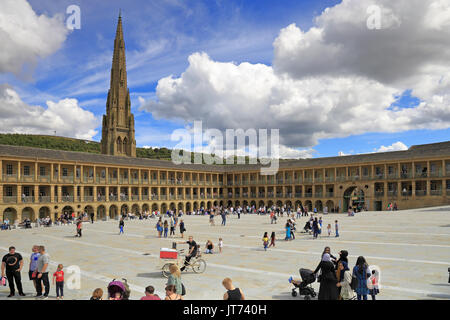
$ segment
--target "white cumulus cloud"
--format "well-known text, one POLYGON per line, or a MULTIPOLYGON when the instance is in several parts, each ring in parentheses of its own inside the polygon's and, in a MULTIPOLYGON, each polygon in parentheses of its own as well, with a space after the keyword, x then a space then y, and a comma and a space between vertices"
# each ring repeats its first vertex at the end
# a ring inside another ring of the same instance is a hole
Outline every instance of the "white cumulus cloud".
POLYGON ((398 141, 389 146, 385 146, 383 145, 374 152, 384 152, 397 151, 401 151, 408 150, 408 147, 403 143, 399 141, 398 141))
POLYGON ((441 129, 450 127, 450 54, 449 1, 433 0, 344 0, 340 4, 325 10, 315 20, 315 26, 305 31, 292 24, 281 30, 274 42, 274 57, 273 66, 261 64, 222 62, 214 61, 205 53, 194 53, 189 58, 189 67, 178 77, 170 76, 159 80, 156 90, 156 98, 143 103, 140 108, 152 113, 155 118, 180 119, 187 121, 202 120, 209 128, 226 129, 249 128, 280 129, 280 144, 287 149, 313 148, 320 139, 362 134, 369 132, 396 132, 417 129, 441 129), (408 90, 421 101, 417 106, 410 108, 392 108, 391 106, 401 94, 408 90), (380 9, 380 30, 367 29, 368 8, 374 5, 380 9))
POLYGON ((38 16, 26 0, 1 0, 0 21, 0 41, 1 45, 0 58, 0 73, 5 72, 11 72, 15 74, 22 74, 31 70, 35 65, 38 59, 46 57, 58 50, 67 37, 68 30, 65 26, 63 19, 63 15, 57 15, 50 17, 43 15, 38 16))
POLYGON ((0 132, 5 133, 51 134, 52 136, 55 130, 58 136, 74 137, 80 139, 92 140, 97 133, 96 129, 101 121, 92 113, 85 110, 79 106, 77 99, 65 99, 55 102, 51 101, 47 101, 47 107, 37 106, 31 106, 22 101, 18 93, 11 88, 5 85, 0 85, 0 132))

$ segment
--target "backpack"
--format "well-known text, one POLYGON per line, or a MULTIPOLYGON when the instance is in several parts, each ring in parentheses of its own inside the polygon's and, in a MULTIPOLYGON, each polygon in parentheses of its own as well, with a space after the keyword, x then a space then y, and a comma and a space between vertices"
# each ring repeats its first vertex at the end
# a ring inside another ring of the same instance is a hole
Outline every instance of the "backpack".
POLYGON ((359 282, 359 281, 357 277, 355 276, 357 275, 352 275, 352 279, 350 285, 350 286, 352 290, 356 290, 357 286, 358 288, 359 282))

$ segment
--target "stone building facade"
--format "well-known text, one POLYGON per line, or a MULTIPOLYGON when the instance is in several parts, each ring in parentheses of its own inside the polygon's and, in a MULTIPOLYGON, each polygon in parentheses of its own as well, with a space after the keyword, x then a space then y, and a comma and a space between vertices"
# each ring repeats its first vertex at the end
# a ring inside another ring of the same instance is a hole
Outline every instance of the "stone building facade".
POLYGON ((409 150, 338 157, 281 161, 278 173, 271 176, 260 175, 260 165, 203 165, 187 164, 177 165, 169 161, 165 161, 136 158, 135 129, 127 81, 122 21, 119 17, 114 46, 110 85, 103 122, 101 147, 102 154, 61 151, 35 148, 0 145, 0 219, 7 218, 11 221, 50 216, 54 218, 65 212, 83 212, 94 213, 96 219, 117 218, 121 212, 165 211, 169 209, 188 211, 220 205, 231 206, 256 206, 289 205, 295 208, 301 204, 311 211, 315 208, 322 212, 325 208, 330 212, 346 212, 348 206, 361 206, 371 210, 385 210, 388 203, 397 203, 399 209, 405 209, 450 204, 450 141, 426 145, 412 146, 409 150))

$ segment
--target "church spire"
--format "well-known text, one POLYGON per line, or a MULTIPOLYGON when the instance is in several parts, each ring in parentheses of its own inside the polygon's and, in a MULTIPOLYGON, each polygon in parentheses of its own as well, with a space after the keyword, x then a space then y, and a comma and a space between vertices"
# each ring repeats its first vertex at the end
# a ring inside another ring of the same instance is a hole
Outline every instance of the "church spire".
POLYGON ((111 71, 110 88, 108 95, 106 107, 106 116, 103 117, 102 144, 102 153, 109 154, 135 156, 134 121, 134 117, 131 111, 130 95, 127 85, 126 61, 121 12, 119 12, 119 15, 114 43, 114 47, 111 71))

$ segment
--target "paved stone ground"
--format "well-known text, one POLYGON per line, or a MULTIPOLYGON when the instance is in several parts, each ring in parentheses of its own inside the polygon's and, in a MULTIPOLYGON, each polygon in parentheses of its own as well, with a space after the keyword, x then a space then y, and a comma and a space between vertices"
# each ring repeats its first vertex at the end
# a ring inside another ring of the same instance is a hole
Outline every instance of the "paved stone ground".
MULTIPOLYGON (((209 219, 205 216, 184 216, 188 235, 193 235, 195 240, 204 248, 206 240, 211 239, 216 245, 220 236, 225 240, 223 254, 202 255, 208 264, 205 274, 195 274, 191 271, 182 274, 182 280, 187 290, 186 299, 221 299, 224 292, 221 282, 224 277, 231 277, 236 285, 242 289, 248 299, 280 299, 299 300, 291 296, 291 286, 288 282, 289 275, 299 278, 298 269, 302 267, 313 269, 317 266, 323 248, 328 245, 334 254, 345 248, 350 254, 350 267, 354 265, 357 257, 363 254, 370 265, 376 265, 381 268, 380 293, 377 299, 450 299, 450 286, 448 282, 450 262, 450 207, 420 209, 391 212, 365 212, 352 217, 344 215, 331 214, 323 216, 325 226, 331 222, 334 231, 334 220, 339 219, 341 238, 323 236, 315 241, 310 235, 297 233, 295 241, 285 242, 283 226, 287 218, 278 219, 278 224, 271 225, 269 216, 242 215, 239 221, 236 215, 228 218, 226 227, 220 226, 221 217, 216 217, 216 226, 209 226, 209 219), (261 239, 264 231, 277 231, 276 247, 264 252, 261 239)), ((65 290, 65 299, 88 299, 95 288, 100 287, 106 292, 107 283, 114 277, 127 278, 132 290, 131 299, 137 299, 141 297, 146 286, 152 284, 163 297, 165 278, 161 276, 159 253, 160 247, 171 247, 172 239, 158 239, 155 227, 156 219, 144 221, 125 221, 125 235, 118 235, 118 221, 97 222, 93 224, 84 223, 83 238, 74 238, 75 229, 73 225, 0 232, 0 255, 6 254, 8 246, 13 245, 23 254, 25 261, 24 271, 28 271, 29 256, 32 244, 45 245, 52 261, 49 271, 54 272, 58 263, 62 263, 66 268, 71 265, 78 265, 81 269, 81 290, 65 290)), ((24 289, 28 296, 21 299, 34 299, 31 295, 34 291, 26 272, 22 272, 24 289)), ((6 299, 9 287, 0 287, 0 299, 6 299)), ((308 218, 302 217, 297 224, 298 230, 302 228, 308 218)), ((55 299, 55 287, 51 285, 50 299, 55 299)), ((313 285, 318 291, 318 282, 313 285)), ((178 230, 176 241, 180 240, 178 230)), ((186 244, 177 246, 186 248, 186 244)))

